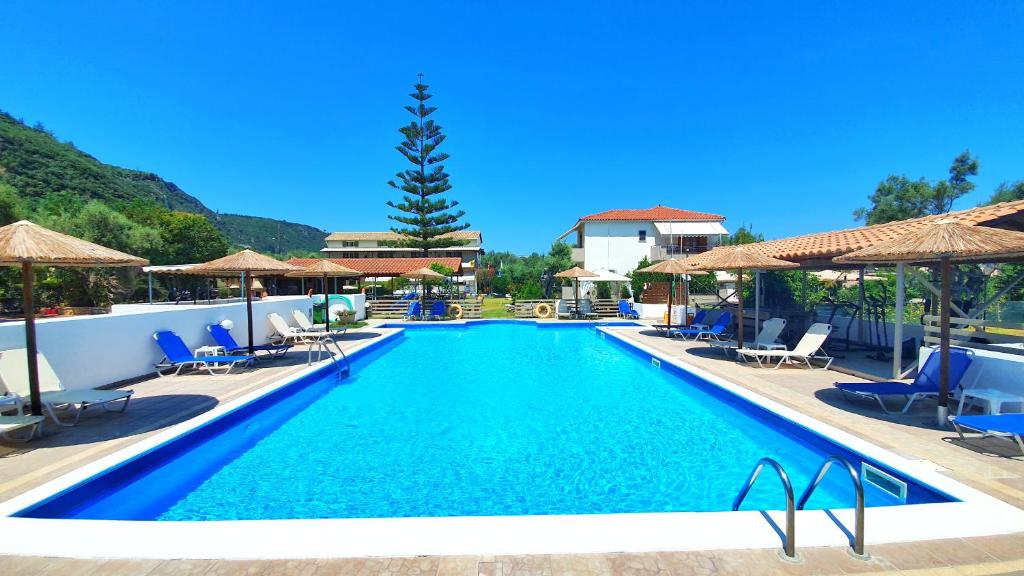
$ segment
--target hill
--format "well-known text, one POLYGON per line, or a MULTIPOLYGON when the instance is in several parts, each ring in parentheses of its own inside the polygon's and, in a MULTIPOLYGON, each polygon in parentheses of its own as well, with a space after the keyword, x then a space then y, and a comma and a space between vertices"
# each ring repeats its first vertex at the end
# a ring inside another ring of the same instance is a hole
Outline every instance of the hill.
POLYGON ((66 191, 87 199, 97 199, 116 208, 138 202, 155 204, 174 210, 201 214, 211 221, 231 243, 264 252, 285 253, 291 251, 317 251, 323 247, 326 232, 311 226, 268 218, 234 214, 218 214, 174 184, 153 173, 127 169, 105 164, 88 154, 79 150, 71 142, 61 143, 41 125, 30 127, 6 113, 0 111, 0 181, 15 187, 30 203, 50 192, 66 191))

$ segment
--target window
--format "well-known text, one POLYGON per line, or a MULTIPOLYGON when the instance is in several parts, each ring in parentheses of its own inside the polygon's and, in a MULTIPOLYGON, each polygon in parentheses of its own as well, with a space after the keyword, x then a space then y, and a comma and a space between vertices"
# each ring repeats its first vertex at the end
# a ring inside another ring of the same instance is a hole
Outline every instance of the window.
POLYGON ((647 231, 645 230, 639 230, 638 233, 638 241, 641 243, 645 243, 647 238, 647 231))
POLYGON ((358 241, 354 240, 343 240, 342 243, 342 247, 358 247, 358 241))
POLYGON ((341 257, 344 258, 355 258, 359 257, 358 253, 356 252, 342 252, 341 257))

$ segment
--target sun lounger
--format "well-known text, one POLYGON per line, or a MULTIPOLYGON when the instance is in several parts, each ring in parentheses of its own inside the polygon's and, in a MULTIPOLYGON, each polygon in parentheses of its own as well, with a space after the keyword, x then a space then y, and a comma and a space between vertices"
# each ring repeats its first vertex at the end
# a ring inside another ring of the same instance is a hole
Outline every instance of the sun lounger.
MULTIPOLYGON (((124 390, 66 389, 48 361, 42 353, 38 353, 37 358, 40 398, 43 407, 55 423, 62 426, 74 426, 87 408, 93 405, 100 405, 107 411, 125 412, 134 391, 124 390), (116 409, 112 409, 111 404, 121 402, 116 409), (61 419, 60 415, 70 415, 69 419, 61 419)), ((27 350, 23 348, 0 352, 0 383, 4 390, 20 397, 26 404, 30 396, 27 361, 27 350)))
MULTIPOLYGON (((227 329, 219 324, 209 324, 207 328, 215 342, 220 346, 224 348, 226 354, 232 354, 240 352, 244 353, 248 352, 248 346, 240 346, 227 329)), ((253 345, 254 356, 259 352, 265 352, 269 358, 273 359, 284 355, 292 346, 287 344, 275 345, 270 344, 266 345, 253 345)))
POLYGON ((326 327, 318 327, 314 325, 312 321, 308 318, 304 312, 298 309, 293 309, 292 314, 293 318, 298 325, 300 329, 307 332, 324 331, 326 327))
POLYGON ((964 428, 982 433, 982 437, 1000 437, 1016 442, 1024 455, 1024 414, 1013 413, 1007 414, 972 416, 958 416, 950 418, 951 422, 962 440, 967 440, 963 432, 964 428))
POLYGON ((639 314, 630 304, 626 299, 620 299, 618 302, 618 317, 628 319, 639 319, 639 314))
POLYGON ((435 300, 432 304, 430 309, 429 316, 433 320, 445 319, 446 314, 446 307, 444 301, 440 300, 435 300))
POLYGON ((824 323, 817 323, 811 325, 804 335, 792 350, 769 350, 749 348, 737 349, 736 352, 739 358, 745 361, 749 359, 755 360, 762 368, 766 362, 770 363, 778 359, 778 361, 773 368, 778 368, 784 363, 792 363, 794 360, 805 364, 809 368, 814 368, 810 361, 816 359, 825 361, 824 370, 829 367, 833 359, 822 350, 825 341, 831 332, 831 325, 824 323))
MULTIPOLYGON (((776 342, 786 324, 786 320, 781 318, 770 318, 762 323, 761 329, 752 343, 754 349, 785 349, 785 346, 776 342)), ((736 349, 739 343, 735 340, 718 341, 712 340, 708 342, 712 347, 718 348, 727 354, 729 350, 736 349)))
POLYGON ((410 303, 406 313, 403 317, 403 320, 407 320, 420 319, 422 314, 422 307, 420 301, 416 301, 410 303))
POLYGON ((696 340, 716 340, 723 341, 728 340, 727 336, 732 320, 732 316, 730 312, 723 312, 709 328, 693 328, 673 329, 669 331, 669 336, 674 336, 678 335, 684 338, 691 336, 696 340))
POLYGON ((43 416, 21 415, 10 416, 0 415, 0 437, 8 441, 15 442, 25 442, 42 433, 43 416), (12 433, 27 428, 29 429, 29 433, 23 437, 12 433))
POLYGON ((183 368, 188 367, 205 370, 212 375, 219 373, 227 374, 236 366, 241 364, 248 365, 255 360, 255 356, 249 355, 224 355, 194 356, 179 336, 171 331, 159 331, 154 333, 153 337, 165 355, 161 361, 155 364, 156 371, 158 376, 179 375, 183 368), (164 370, 175 369, 165 375, 164 370))
MULTIPOLYGON (((883 401, 883 396, 902 396, 906 402, 899 413, 906 413, 916 400, 928 397, 938 397, 940 378, 940 353, 936 350, 929 355, 924 365, 919 370, 916 378, 910 383, 892 381, 873 383, 845 383, 837 382, 833 385, 846 395, 876 400, 884 412, 890 412, 883 401)), ((951 393, 958 388, 963 377, 973 360, 973 353, 968 349, 957 347, 950 347, 949 392, 951 393)))
MULTIPOLYGON (((678 329, 707 329, 711 327, 703 323, 707 313, 707 308, 698 310, 689 324, 681 325, 674 325, 673 328, 678 329)), ((654 324, 651 326, 660 332, 666 330, 669 326, 666 324, 654 324)))
POLYGON ((321 341, 332 341, 332 334, 325 331, 306 331, 293 327, 289 326, 282 316, 276 313, 271 313, 266 316, 271 323, 275 331, 275 335, 271 339, 272 342, 277 344, 298 343, 313 343, 321 341))

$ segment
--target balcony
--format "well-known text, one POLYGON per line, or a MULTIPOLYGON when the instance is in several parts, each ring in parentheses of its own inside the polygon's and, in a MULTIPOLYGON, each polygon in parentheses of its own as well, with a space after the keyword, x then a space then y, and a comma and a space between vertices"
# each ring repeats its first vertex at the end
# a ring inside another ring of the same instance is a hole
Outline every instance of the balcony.
POLYGON ((664 260, 672 258, 685 258, 689 256, 705 252, 710 249, 708 246, 690 246, 668 245, 656 245, 651 247, 650 254, 650 260, 655 261, 664 260))
POLYGON ((572 247, 572 258, 575 263, 582 265, 584 261, 584 248, 580 247, 572 247))

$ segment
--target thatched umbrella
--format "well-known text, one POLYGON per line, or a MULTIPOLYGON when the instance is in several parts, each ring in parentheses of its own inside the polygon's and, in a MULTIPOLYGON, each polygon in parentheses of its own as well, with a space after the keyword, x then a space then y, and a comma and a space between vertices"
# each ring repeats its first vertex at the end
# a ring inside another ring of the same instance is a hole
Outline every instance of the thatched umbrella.
POLYGON ((195 266, 187 270, 187 273, 210 277, 217 276, 223 276, 232 277, 240 274, 244 275, 244 288, 247 309, 248 331, 248 347, 250 355, 254 353, 252 310, 252 274, 271 275, 282 275, 303 270, 301 268, 260 254, 251 250, 247 249, 236 253, 195 266))
MULTIPOLYGON (((688 265, 686 261, 672 258, 638 270, 640 272, 665 273, 672 275, 668 297, 667 306, 668 316, 667 323, 666 336, 671 337, 671 321, 672 303, 674 299, 674 289, 677 275, 698 275, 707 274, 706 272, 697 270, 688 265)), ((684 297, 684 318, 688 311, 688 285, 684 297)))
POLYGON ((972 226, 947 218, 935 222, 892 240, 878 244, 835 258, 836 263, 939 263, 941 272, 940 309, 940 389, 937 412, 938 424, 944 426, 948 415, 949 350, 952 262, 992 262, 1024 259, 1024 233, 988 227, 972 226))
POLYGON ((704 270, 737 270, 738 317, 737 322, 737 348, 743 348, 744 325, 743 300, 743 269, 776 270, 796 268, 799 264, 763 255, 743 245, 717 247, 711 250, 688 259, 687 263, 694 268, 704 270))
POLYGON ((31 411, 33 415, 42 415, 42 408, 40 400, 33 294, 33 265, 85 267, 142 266, 149 264, 147 260, 44 228, 26 220, 22 220, 0 228, 0 265, 21 265, 23 286, 23 309, 25 326, 31 411))
POLYGON ((577 318, 581 317, 581 312, 579 302, 579 279, 596 277, 598 275, 579 267, 575 267, 555 274, 555 277, 560 278, 570 278, 574 279, 575 291, 575 313, 577 318))
POLYGON ((420 280, 422 284, 420 292, 421 292, 421 317, 425 312, 426 280, 443 280, 445 276, 427 267, 421 267, 421 268, 402 274, 401 277, 409 279, 416 279, 420 280))
POLYGON ((328 281, 328 277, 357 277, 362 275, 362 272, 349 268, 326 259, 320 259, 299 271, 288 273, 287 276, 292 277, 322 277, 323 283, 324 307, 324 311, 326 326, 326 331, 330 332, 330 315, 328 281))

